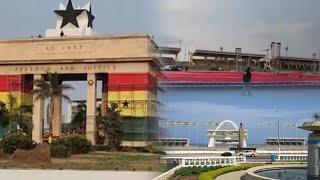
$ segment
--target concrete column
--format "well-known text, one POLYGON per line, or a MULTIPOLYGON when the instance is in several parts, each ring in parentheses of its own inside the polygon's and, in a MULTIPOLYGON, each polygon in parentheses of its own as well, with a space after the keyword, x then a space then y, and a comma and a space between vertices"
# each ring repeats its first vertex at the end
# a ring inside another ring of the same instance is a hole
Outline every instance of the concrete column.
POLYGON ((87 109, 86 128, 86 136, 88 140, 90 140, 94 145, 96 142, 96 99, 97 81, 96 74, 87 74, 87 109))
POLYGON ((311 133, 308 138, 308 180, 314 179, 319 177, 319 152, 320 136, 313 133, 311 133))
POLYGON ((101 114, 104 118, 106 115, 106 114, 108 103, 107 105, 108 98, 107 85, 108 87, 107 82, 105 79, 108 77, 104 77, 104 80, 102 82, 102 99, 101 110, 101 114))
POLYGON ((60 97, 55 97, 53 100, 53 105, 52 122, 52 132, 53 136, 61 137, 62 125, 61 115, 62 113, 62 98, 60 97))
MULTIPOLYGON (((211 137, 208 144, 208 147, 215 147, 215 141, 214 137, 211 137)), ((214 135, 209 135, 212 136, 214 135)))
POLYGON ((245 141, 244 143, 245 139, 245 133, 244 129, 242 125, 242 123, 240 124, 239 133, 239 143, 238 147, 240 148, 244 148, 245 147, 244 145, 245 141))
MULTIPOLYGON (((42 136, 43 132, 43 122, 44 104, 44 100, 42 99, 36 100, 35 97, 37 96, 33 95, 33 112, 32 119, 33 123, 32 136, 33 141, 34 141, 37 143, 42 143, 43 141, 42 136)), ((34 80, 41 79, 43 78, 42 75, 34 75, 34 80)), ((34 89, 36 88, 34 84, 34 89)))

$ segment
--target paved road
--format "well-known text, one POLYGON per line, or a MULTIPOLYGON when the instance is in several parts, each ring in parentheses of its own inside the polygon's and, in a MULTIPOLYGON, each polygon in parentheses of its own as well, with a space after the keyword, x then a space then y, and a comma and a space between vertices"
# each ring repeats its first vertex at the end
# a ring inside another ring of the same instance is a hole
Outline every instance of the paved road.
POLYGON ((145 172, 136 172, 114 171, 73 171, 65 170, 61 171, 51 170, 0 170, 0 179, 3 180, 45 180, 74 180, 72 179, 81 180, 104 180, 108 179, 119 180, 127 180, 125 179, 134 180, 150 180, 160 174, 159 173, 145 172))
POLYGON ((241 176, 242 176, 244 175, 246 171, 245 170, 243 171, 238 171, 225 174, 217 177, 216 180, 240 180, 241 176))
POLYGON ((246 160, 247 158, 247 162, 269 162, 271 160, 270 155, 258 155, 255 157, 247 157, 246 160))

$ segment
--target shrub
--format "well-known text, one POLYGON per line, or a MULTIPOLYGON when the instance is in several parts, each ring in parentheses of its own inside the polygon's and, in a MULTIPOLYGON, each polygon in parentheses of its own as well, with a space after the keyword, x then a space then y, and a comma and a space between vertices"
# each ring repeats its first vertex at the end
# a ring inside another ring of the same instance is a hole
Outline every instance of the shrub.
POLYGON ((173 175, 174 177, 181 176, 190 176, 199 175, 204 172, 210 171, 216 169, 221 168, 220 166, 214 167, 208 167, 204 166, 206 167, 188 167, 180 168, 179 170, 175 171, 174 175, 173 175))
POLYGON ((202 173, 199 177, 198 179, 201 180, 210 180, 214 179, 219 176, 227 173, 237 171, 246 170, 253 167, 258 166, 260 166, 257 164, 245 164, 247 165, 233 166, 229 166, 221 168, 220 168, 206 172, 202 173))
POLYGON ((4 158, 5 156, 6 158, 5 152, 4 154, 3 149, 0 148, 0 159, 4 158))
POLYGON ((9 136, 4 139, 2 143, 3 152, 6 154, 12 154, 14 153, 16 149, 27 150, 33 149, 35 146, 35 144, 29 136, 27 136, 20 134, 14 134, 16 135, 9 136))
MULTIPOLYGON (((82 154, 90 152, 92 148, 92 146, 91 142, 84 137, 79 135, 74 135, 76 136, 71 136, 63 138, 53 141, 51 145, 52 147, 60 145, 61 146, 65 146, 71 154, 82 154)), ((61 147, 59 148, 62 149, 61 147)))
POLYGON ((133 148, 134 147, 125 146, 121 148, 121 151, 124 152, 137 152, 137 149, 133 148))
POLYGON ((232 156, 232 153, 228 152, 225 152, 221 154, 221 156, 228 157, 228 156, 232 156))
POLYGON ((51 154, 52 157, 61 158, 65 158, 69 157, 69 150, 66 146, 58 144, 59 145, 52 145, 50 146, 51 154))

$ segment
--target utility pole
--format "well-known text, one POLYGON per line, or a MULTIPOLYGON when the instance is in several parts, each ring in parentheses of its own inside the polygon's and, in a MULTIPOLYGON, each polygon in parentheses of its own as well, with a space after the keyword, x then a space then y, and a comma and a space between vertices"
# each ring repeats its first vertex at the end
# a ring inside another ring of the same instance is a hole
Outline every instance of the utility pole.
POLYGON ((279 115, 279 111, 277 108, 276 112, 277 114, 278 128, 278 155, 279 155, 281 150, 280 147, 280 122, 279 115))
POLYGON ((312 57, 313 55, 313 72, 316 72, 316 65, 317 57, 317 53, 313 53, 312 57))
POLYGON ((319 67, 318 65, 319 71, 320 73, 320 48, 319 50, 318 63, 319 67))
POLYGON ((235 50, 236 56, 236 60, 235 58, 236 64, 236 71, 239 71, 240 70, 239 66, 239 62, 240 56, 242 49, 240 48, 236 48, 235 50))

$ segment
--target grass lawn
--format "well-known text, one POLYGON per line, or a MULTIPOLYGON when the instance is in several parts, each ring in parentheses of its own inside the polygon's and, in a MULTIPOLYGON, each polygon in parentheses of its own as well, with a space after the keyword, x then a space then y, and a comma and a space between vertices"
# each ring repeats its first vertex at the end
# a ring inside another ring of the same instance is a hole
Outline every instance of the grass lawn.
MULTIPOLYGON (((118 170, 141 171, 151 171, 162 172, 166 171, 166 164, 159 164, 159 155, 140 153, 135 153, 113 152, 91 152, 93 153, 78 155, 73 155, 68 158, 64 159, 53 158, 52 163, 44 166, 45 169, 58 169, 81 170, 118 170)), ((24 169, 35 168, 44 168, 40 165, 29 165, 24 164, 14 165, 9 165, 8 158, 2 158, 0 161, 0 168, 20 168, 24 169)))

